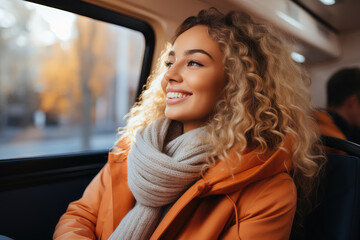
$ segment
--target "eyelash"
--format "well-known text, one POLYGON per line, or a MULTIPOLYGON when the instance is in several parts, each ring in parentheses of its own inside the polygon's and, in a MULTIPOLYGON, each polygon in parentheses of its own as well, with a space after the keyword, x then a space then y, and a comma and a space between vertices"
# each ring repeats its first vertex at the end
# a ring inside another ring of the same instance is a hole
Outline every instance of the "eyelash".
POLYGON ((196 61, 189 61, 187 65, 190 66, 200 66, 200 67, 204 65, 196 61), (196 65, 193 65, 194 64, 196 65))
POLYGON ((173 62, 167 61, 166 60, 165 65, 168 69, 169 68, 173 65, 173 62))
MULTIPOLYGON (((187 66, 201 66, 199 67, 205 66, 199 62, 191 60, 191 62, 190 60, 187 64, 187 66)), ((166 61, 165 64, 166 67, 169 68, 174 64, 174 63, 170 61, 166 61)))

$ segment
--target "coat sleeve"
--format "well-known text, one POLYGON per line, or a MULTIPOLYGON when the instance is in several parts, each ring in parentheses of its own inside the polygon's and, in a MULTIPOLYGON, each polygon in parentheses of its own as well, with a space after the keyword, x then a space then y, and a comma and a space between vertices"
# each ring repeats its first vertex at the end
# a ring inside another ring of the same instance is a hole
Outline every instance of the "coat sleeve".
POLYGON ((237 204, 239 216, 238 223, 233 224, 226 232, 222 239, 260 240, 264 239, 281 240, 288 240, 290 235, 293 219, 295 214, 297 197, 295 184, 289 175, 283 173, 265 182, 261 182, 254 184, 242 194, 246 194, 249 195, 237 204))
POLYGON ((87 187, 84 192, 82 197, 78 200, 69 204, 68 208, 64 215, 60 219, 56 227, 54 232, 53 239, 59 240, 72 239, 97 239, 95 232, 97 220, 99 209, 102 199, 103 194, 106 188, 111 186, 111 179, 109 166, 108 162, 91 182, 87 187))

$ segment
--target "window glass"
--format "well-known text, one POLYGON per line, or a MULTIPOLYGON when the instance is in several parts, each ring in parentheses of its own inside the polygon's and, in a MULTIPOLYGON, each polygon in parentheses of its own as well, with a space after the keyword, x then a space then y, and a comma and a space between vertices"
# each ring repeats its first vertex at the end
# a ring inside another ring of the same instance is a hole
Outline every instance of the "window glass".
POLYGON ((136 96, 146 42, 141 32, 36 4, 18 0, 0 0, 0 159, 71 153, 93 150, 103 150, 111 148, 116 138, 116 129, 124 124, 123 118, 133 103, 136 96))

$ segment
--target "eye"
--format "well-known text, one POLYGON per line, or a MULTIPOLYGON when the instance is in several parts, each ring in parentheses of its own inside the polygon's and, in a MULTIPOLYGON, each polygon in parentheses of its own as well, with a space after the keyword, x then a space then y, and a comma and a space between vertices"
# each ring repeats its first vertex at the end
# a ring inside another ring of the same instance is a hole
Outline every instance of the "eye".
POLYGON ((165 64, 166 67, 169 68, 173 65, 173 62, 169 61, 166 61, 165 64))
POLYGON ((204 65, 200 63, 201 62, 191 60, 191 61, 188 62, 188 66, 193 67, 200 66, 200 67, 204 65))

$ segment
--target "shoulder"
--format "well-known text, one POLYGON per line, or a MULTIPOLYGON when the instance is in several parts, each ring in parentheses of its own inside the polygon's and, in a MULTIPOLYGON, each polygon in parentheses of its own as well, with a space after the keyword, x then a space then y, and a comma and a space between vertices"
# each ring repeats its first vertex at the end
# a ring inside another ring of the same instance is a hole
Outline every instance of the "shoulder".
POLYGON ((250 239, 254 240, 269 239, 289 239, 293 220, 296 208, 296 187, 291 177, 286 173, 280 173, 278 174, 263 180, 254 183, 245 188, 241 195, 240 199, 237 205, 238 209, 238 226, 234 225, 230 228, 225 236, 230 236, 224 239, 231 239, 239 233, 241 239, 250 239))
POLYGON ((319 111, 314 114, 314 117, 317 123, 320 133, 320 134, 325 135, 336 137, 342 139, 346 139, 345 135, 343 134, 341 130, 336 124, 334 120, 335 114, 336 113, 332 113, 324 111, 319 111))
POLYGON ((261 181, 255 183, 249 186, 249 190, 251 189, 259 194, 268 192, 269 187, 273 193, 274 191, 279 194, 284 192, 291 193, 289 192, 294 192, 296 198, 296 187, 293 180, 288 173, 283 172, 270 177, 265 179, 261 181))
POLYGON ((321 109, 319 110, 315 112, 314 112, 313 116, 317 122, 323 123, 332 122, 332 119, 330 115, 325 110, 321 109))
POLYGON ((295 210, 296 206, 297 198, 297 194, 296 187, 292 178, 286 173, 281 173, 274 176, 252 184, 245 188, 241 200, 241 215, 250 217, 250 215, 265 214, 271 214, 275 211, 291 211, 295 210))

